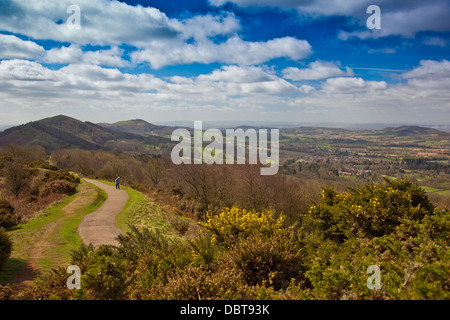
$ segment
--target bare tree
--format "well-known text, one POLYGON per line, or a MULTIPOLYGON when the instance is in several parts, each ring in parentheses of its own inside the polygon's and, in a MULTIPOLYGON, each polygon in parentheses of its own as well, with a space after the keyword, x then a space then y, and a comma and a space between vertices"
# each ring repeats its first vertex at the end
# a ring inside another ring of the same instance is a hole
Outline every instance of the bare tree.
POLYGON ((145 175, 148 180, 155 186, 157 186, 163 177, 164 177, 166 169, 165 165, 161 159, 154 157, 152 157, 147 163, 145 166, 145 175))
POLYGON ((227 172, 227 166, 223 165, 179 165, 174 168, 175 172, 175 177, 178 181, 188 192, 192 196, 201 204, 200 213, 204 214, 209 211, 215 212, 222 206, 226 205, 227 198, 229 200, 230 184, 230 176, 227 172))
POLYGON ((23 164, 17 161, 13 161, 6 164, 4 168, 4 175, 6 180, 5 183, 8 192, 9 192, 16 196, 16 198, 19 196, 20 192, 26 184, 26 178, 28 177, 28 173, 23 164))

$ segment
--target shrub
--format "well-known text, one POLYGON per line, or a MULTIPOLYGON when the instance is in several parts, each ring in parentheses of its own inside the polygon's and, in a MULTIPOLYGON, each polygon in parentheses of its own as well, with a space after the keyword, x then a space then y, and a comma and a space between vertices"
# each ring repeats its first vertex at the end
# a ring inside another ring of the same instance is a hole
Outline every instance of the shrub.
POLYGON ((303 260, 299 253, 299 249, 293 241, 285 236, 278 235, 268 239, 263 239, 259 237, 252 236, 240 242, 231 250, 230 257, 237 269, 241 271, 246 283, 250 286, 260 285, 258 286, 272 287, 276 290, 285 289, 290 283, 292 279, 301 282, 305 282, 303 260))
POLYGON ((71 261, 73 265, 77 265, 80 269, 80 270, 83 274, 86 270, 86 269, 94 254, 95 250, 94 246, 90 243, 89 245, 83 244, 76 250, 71 250, 71 261))
POLYGON ((9 228, 10 228, 16 225, 20 222, 20 220, 14 213, 14 208, 10 205, 8 201, 1 199, 0 200, 0 227, 9 228))
POLYGON ((75 192, 76 188, 74 184, 69 182, 65 180, 56 180, 45 183, 41 186, 39 190, 39 194, 42 196, 47 196, 51 194, 58 194, 56 193, 65 194, 70 194, 75 192))
POLYGON ((274 210, 265 210, 261 212, 249 211, 241 209, 237 206, 233 206, 232 208, 225 208, 219 215, 214 215, 210 212, 207 213, 207 223, 199 223, 211 237, 211 242, 229 246, 236 242, 241 238, 245 238, 250 235, 255 234, 263 236, 270 236, 282 231, 285 217, 281 216, 276 220, 274 210))
POLYGON ((317 230, 323 233, 326 238, 333 239, 339 242, 354 236, 366 237, 376 237, 388 234, 394 231, 397 226, 407 219, 420 220, 433 213, 434 208, 428 199, 423 189, 407 180, 399 180, 393 181, 387 180, 383 183, 378 185, 371 183, 357 189, 351 189, 347 192, 338 193, 332 188, 324 187, 320 204, 311 206, 304 226, 310 230, 317 230))
POLYGON ((0 227, 0 271, 8 259, 12 251, 13 244, 11 240, 6 232, 4 228, 0 227))
POLYGON ((34 168, 38 168, 47 169, 52 171, 56 171, 60 170, 55 166, 50 164, 51 163, 38 161, 34 161, 30 163, 30 167, 34 168))
POLYGON ((51 271, 45 274, 42 274, 32 287, 26 289, 22 292, 17 295, 17 299, 32 300, 69 300, 73 299, 76 292, 76 290, 72 290, 68 289, 67 284, 67 280, 70 275, 67 273, 65 268, 61 267, 53 268, 52 267, 51 271))
POLYGON ((140 231, 136 226, 130 225, 129 226, 131 230, 125 234, 122 234, 117 237, 118 243, 119 241, 118 254, 119 256, 126 259, 130 261, 136 261, 141 254, 157 251, 162 251, 167 252, 169 249, 169 241, 157 230, 153 231, 145 228, 140 231))
POLYGON ((207 270, 200 266, 189 266, 182 270, 177 270, 168 281, 167 283, 160 283, 145 291, 144 295, 137 296, 139 292, 134 293, 135 296, 143 299, 150 299, 154 300, 158 299, 177 300, 210 300, 225 299, 229 300, 236 299, 253 299, 257 297, 246 284, 241 275, 237 270, 230 268, 222 268, 215 270, 207 270))
POLYGON ((86 272, 82 279, 82 295, 89 299, 104 300, 117 300, 126 298, 127 294, 126 290, 129 285, 133 281, 134 277, 130 277, 128 270, 127 261, 119 258, 111 254, 111 250, 107 248, 103 250, 97 250, 93 259, 86 269, 86 272))
MULTIPOLYGON (((242 210, 235 206, 216 215, 208 214, 208 221, 200 224, 205 228, 198 238, 188 241, 169 239, 159 232, 130 226, 131 231, 118 237, 119 245, 94 247, 83 245, 72 254, 72 264, 79 265, 82 272, 82 288, 72 297, 85 299, 450 299, 450 257, 448 250, 450 243, 450 211, 434 209, 421 189, 407 181, 386 182, 376 186, 372 184, 340 193, 325 187, 320 204, 311 206, 310 211, 298 229, 283 227, 283 216, 276 219, 272 210, 259 212, 242 210), (381 268, 381 289, 371 290, 366 286, 369 275, 365 272, 371 264, 381 268)), ((61 274, 55 273, 51 282, 56 295, 48 294, 50 286, 36 289, 33 299, 68 298, 61 274)))
POLYGON ((68 171, 66 170, 60 170, 56 171, 50 171, 46 172, 44 179, 45 183, 54 180, 63 180, 76 184, 80 183, 80 178, 76 176, 75 176, 68 171))
POLYGON ((216 262, 219 255, 220 248, 212 243, 210 235, 200 234, 198 238, 193 241, 188 241, 192 249, 191 253, 193 258, 192 264, 207 266, 214 262, 216 262))

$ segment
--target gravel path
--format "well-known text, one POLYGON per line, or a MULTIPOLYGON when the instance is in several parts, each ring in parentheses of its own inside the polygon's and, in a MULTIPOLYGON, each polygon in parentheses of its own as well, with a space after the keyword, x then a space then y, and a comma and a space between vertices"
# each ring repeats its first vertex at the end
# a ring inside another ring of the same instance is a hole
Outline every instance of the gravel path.
POLYGON ((118 213, 122 211, 129 198, 127 192, 123 190, 118 190, 113 186, 108 185, 95 180, 85 179, 84 180, 102 189, 107 193, 108 197, 104 203, 95 211, 84 216, 84 217, 78 228, 78 233, 85 244, 92 243, 96 247, 105 244, 117 245, 116 237, 123 232, 115 226, 115 218, 118 213))

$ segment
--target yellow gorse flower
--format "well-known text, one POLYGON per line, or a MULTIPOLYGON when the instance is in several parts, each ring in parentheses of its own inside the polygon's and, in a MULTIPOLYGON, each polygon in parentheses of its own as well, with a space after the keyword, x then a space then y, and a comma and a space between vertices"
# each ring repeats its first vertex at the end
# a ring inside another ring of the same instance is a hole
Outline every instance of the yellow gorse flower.
POLYGON ((284 216, 280 216, 277 220, 274 210, 269 209, 259 212, 242 209, 237 206, 234 206, 230 208, 225 208, 219 215, 214 215, 210 212, 207 213, 207 221, 204 223, 199 223, 211 237, 213 243, 231 236, 242 234, 259 233, 270 233, 282 229, 284 222, 284 216))

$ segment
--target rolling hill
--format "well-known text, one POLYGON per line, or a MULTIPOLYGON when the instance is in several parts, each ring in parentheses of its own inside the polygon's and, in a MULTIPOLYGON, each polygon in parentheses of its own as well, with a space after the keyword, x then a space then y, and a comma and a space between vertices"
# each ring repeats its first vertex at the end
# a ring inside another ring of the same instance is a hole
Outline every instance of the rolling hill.
POLYGON ((170 137, 174 129, 174 128, 166 126, 161 126, 152 124, 144 120, 138 119, 133 120, 121 121, 112 124, 106 123, 98 123, 98 125, 104 128, 110 129, 115 131, 135 134, 147 137, 150 136, 163 136, 170 137))
POLYGON ((160 149, 164 144, 171 143, 170 139, 158 136, 145 137, 137 134, 114 130, 89 122, 84 122, 62 115, 52 117, 10 128, 0 134, 0 146, 11 144, 22 146, 40 145, 48 152, 61 148, 79 148, 89 150, 104 149, 140 153, 152 153, 160 149))
MULTIPOLYGON (((169 139, 175 127, 155 125, 141 119, 122 121, 110 124, 106 123, 95 124, 90 122, 84 122, 63 115, 59 115, 10 128, 0 133, 0 147, 10 144, 25 146, 40 145, 48 152, 62 148, 77 148, 89 150, 103 149, 136 154, 159 154, 169 151, 175 143, 169 139)), ((343 149, 348 148, 355 151, 357 147, 363 152, 369 146, 380 146, 398 148, 415 148, 431 154, 435 148, 436 155, 442 155, 450 138, 450 133, 444 132, 430 128, 415 126, 401 126, 399 127, 390 127, 380 130, 373 130, 357 131, 345 129, 317 127, 280 128, 281 137, 280 146, 281 150, 299 151, 309 147, 315 150, 322 147, 326 149, 331 148, 343 149)), ((245 131, 249 126, 239 126, 245 131)))
POLYGON ((430 135, 449 136, 449 134, 450 133, 441 131, 431 128, 416 126, 402 126, 398 127, 388 127, 378 131, 380 135, 381 134, 383 135, 404 136, 413 136, 430 135))

